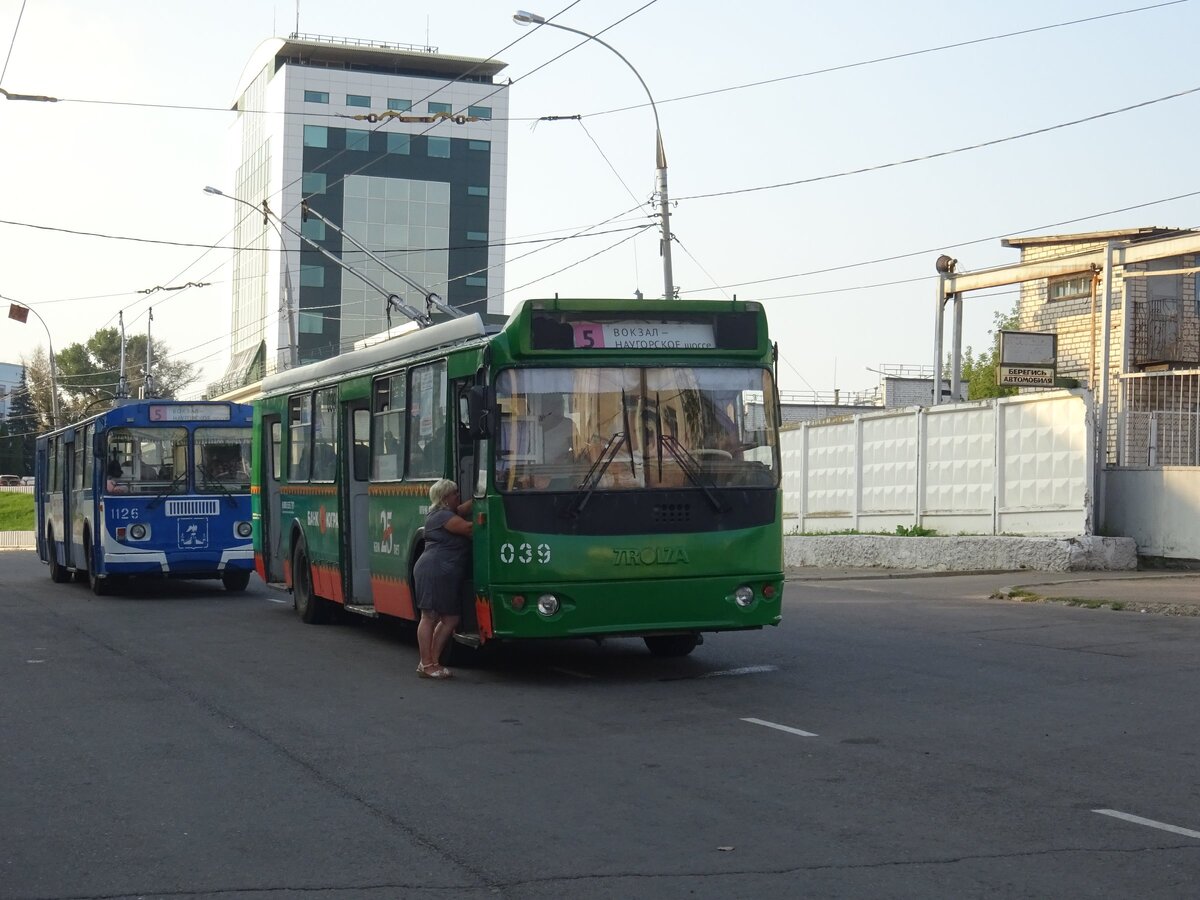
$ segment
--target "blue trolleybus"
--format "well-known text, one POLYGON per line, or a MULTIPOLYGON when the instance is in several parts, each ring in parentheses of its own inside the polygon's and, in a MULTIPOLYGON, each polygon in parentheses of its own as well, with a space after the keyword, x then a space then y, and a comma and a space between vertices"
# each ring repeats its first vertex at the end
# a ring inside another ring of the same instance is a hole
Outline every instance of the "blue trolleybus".
POLYGON ((120 577, 219 578, 229 591, 243 591, 254 568, 250 500, 250 479, 252 407, 236 403, 141 400, 121 402, 111 410, 37 437, 35 475, 37 550, 55 582, 87 578, 95 594, 104 594, 120 577))

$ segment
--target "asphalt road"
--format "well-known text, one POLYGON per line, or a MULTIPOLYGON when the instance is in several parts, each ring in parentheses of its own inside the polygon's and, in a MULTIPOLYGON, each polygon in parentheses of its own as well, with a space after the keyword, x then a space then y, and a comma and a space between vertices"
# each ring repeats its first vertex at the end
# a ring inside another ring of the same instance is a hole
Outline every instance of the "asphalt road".
POLYGON ((686 660, 655 660, 634 640, 513 648, 445 683, 418 679, 411 631, 367 621, 318 628, 297 622, 287 597, 254 582, 241 596, 204 582, 149 586, 98 599, 82 585, 55 585, 31 552, 0 553, 0 760, 0 898, 221 898, 344 898, 1195 897, 1200 873, 1200 680, 1200 620, 986 599, 1009 575, 788 584, 784 625, 758 633, 713 635, 686 660))

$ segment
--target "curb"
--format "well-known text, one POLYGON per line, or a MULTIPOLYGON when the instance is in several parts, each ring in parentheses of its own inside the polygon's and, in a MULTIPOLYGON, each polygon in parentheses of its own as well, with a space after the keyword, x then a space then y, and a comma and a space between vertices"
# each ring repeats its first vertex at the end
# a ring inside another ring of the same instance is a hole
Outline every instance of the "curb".
POLYGON ((36 531, 0 531, 0 550, 36 550, 36 531))
POLYGON ((934 578, 982 575, 996 575, 1010 573, 1014 571, 1010 569, 944 570, 892 570, 881 572, 844 573, 823 575, 819 574, 807 575, 803 568, 787 568, 785 572, 785 581, 804 581, 811 582, 934 578))

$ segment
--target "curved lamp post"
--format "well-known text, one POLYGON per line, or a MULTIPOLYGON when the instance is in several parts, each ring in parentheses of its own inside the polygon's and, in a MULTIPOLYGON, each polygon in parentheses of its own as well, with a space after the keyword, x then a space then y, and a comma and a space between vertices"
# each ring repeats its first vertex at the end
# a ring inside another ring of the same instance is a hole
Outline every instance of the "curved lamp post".
POLYGON ((32 313, 46 330, 49 348, 49 362, 51 385, 52 427, 57 428, 61 425, 58 397, 57 372, 50 330, 42 317, 31 307, 25 304, 14 301, 10 301, 9 317, 24 324, 28 313, 32 313))
POLYGON ((257 212, 262 212, 264 224, 270 223, 277 232, 284 255, 282 264, 285 278, 285 295, 286 318, 289 335, 289 367, 295 367, 298 363, 298 347, 294 317, 293 291, 286 251, 286 243, 281 228, 271 217, 265 199, 261 208, 241 198, 228 194, 213 186, 206 186, 202 189, 207 193, 223 197, 244 205, 257 212))
POLYGON ((576 34, 593 41, 613 52, 634 74, 646 92, 655 119, 656 139, 657 191, 660 205, 662 254, 664 273, 664 298, 671 299, 675 296, 673 281, 667 174, 667 164, 657 109, 654 99, 637 69, 615 48, 594 35, 550 21, 535 13, 519 10, 513 16, 514 22, 523 25, 533 24, 555 28, 576 34))

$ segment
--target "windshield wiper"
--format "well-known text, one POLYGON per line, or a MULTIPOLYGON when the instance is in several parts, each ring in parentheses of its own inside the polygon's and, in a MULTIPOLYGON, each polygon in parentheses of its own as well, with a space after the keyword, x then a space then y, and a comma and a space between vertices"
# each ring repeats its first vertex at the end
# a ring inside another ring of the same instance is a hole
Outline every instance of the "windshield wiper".
POLYGON ((206 468, 202 464, 195 467, 202 477, 203 485, 206 488, 214 486, 227 496, 231 506, 236 508, 237 504, 235 496, 224 484, 220 479, 214 479, 210 477, 206 468))
POLYGON ((671 435, 659 435, 660 447, 665 447, 678 464, 686 476, 698 487, 702 490, 716 511, 720 512, 723 508, 721 502, 710 490, 711 482, 705 478, 697 459, 671 435))
POLYGON ((165 497, 174 492, 176 485, 186 480, 187 473, 186 470, 180 472, 162 492, 155 495, 147 505, 147 509, 154 509, 165 497))
POLYGON ((573 507, 570 514, 575 517, 581 513, 598 485, 601 479, 615 458, 626 438, 625 432, 618 431, 613 433, 605 444, 601 452, 577 488, 582 492, 573 507))

